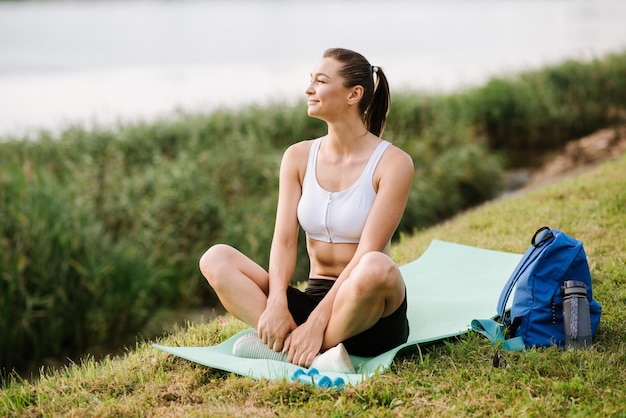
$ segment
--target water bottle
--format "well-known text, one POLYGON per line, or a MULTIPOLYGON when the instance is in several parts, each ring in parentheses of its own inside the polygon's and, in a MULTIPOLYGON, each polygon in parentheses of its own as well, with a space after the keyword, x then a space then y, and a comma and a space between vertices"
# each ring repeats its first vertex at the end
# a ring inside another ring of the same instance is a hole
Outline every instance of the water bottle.
POLYGON ((585 283, 578 281, 571 280, 564 282, 561 288, 561 293, 563 297, 563 315, 565 340, 566 346, 574 348, 585 348, 591 346, 592 342, 592 336, 589 307, 589 303, 587 297, 587 289, 585 283))

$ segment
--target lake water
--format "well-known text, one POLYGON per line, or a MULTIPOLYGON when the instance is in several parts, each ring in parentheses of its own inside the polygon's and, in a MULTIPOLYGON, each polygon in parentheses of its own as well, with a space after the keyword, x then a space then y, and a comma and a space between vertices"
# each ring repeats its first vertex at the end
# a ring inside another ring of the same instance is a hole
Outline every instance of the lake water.
POLYGON ((193 111, 280 99, 303 99, 310 70, 327 47, 340 46, 355 49, 386 70, 393 92, 408 88, 447 91, 485 82, 489 77, 548 65, 568 58, 587 59, 626 49, 626 1, 532 0, 394 0, 380 1, 358 0, 259 0, 190 1, 92 1, 0 2, 0 135, 24 133, 37 128, 57 128, 69 123, 100 124, 158 117, 178 108, 193 111))

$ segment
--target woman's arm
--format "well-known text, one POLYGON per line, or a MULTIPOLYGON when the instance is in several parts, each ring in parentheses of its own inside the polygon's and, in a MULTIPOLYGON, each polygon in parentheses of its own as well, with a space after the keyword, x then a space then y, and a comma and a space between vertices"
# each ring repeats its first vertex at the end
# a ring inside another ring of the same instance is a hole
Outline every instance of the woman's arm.
POLYGON ((268 346, 276 351, 282 350, 286 336, 296 327, 295 323, 288 309, 286 291, 296 266, 298 230, 297 207, 302 192, 301 187, 301 181, 308 154, 307 142, 301 142, 291 146, 285 151, 281 163, 279 181, 279 194, 275 227, 270 254, 269 273, 269 291, 266 308, 264 312, 259 319, 257 330, 260 337, 268 346))

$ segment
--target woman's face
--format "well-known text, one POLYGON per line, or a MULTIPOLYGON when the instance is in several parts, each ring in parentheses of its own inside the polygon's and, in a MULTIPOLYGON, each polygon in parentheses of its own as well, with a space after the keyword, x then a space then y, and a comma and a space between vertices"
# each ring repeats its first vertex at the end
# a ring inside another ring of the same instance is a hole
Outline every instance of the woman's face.
POLYGON ((323 58, 313 70, 311 74, 311 83, 305 92, 307 96, 308 115, 317 118, 328 121, 341 116, 351 108, 350 103, 350 99, 353 89, 344 87, 344 80, 338 73, 343 64, 333 58, 323 58))

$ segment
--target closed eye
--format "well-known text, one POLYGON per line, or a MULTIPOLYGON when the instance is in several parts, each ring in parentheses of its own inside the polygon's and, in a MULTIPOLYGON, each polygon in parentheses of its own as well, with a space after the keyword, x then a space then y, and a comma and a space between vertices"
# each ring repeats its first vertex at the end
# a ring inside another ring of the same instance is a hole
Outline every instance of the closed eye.
POLYGON ((329 79, 328 75, 322 73, 318 73, 316 74, 310 74, 311 77, 310 80, 311 83, 316 82, 321 84, 325 84, 328 83, 328 79, 329 79))

